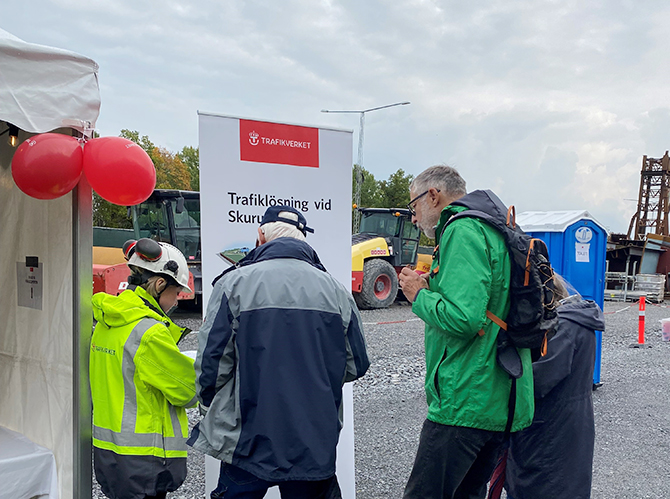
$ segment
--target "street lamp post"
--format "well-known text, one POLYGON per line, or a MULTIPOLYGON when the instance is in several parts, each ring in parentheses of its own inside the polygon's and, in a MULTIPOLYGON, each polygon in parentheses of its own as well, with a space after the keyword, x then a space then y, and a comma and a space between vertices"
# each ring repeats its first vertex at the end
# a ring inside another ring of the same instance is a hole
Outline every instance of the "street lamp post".
MULTIPOLYGON (((400 102, 392 104, 361 110, 322 110, 323 113, 358 113, 360 116, 360 122, 358 146, 358 156, 356 172, 356 181, 354 195, 354 202, 357 208, 360 206, 361 189, 362 184, 363 154, 364 126, 365 118, 365 113, 382 109, 398 106, 411 104, 408 102, 400 102)), ((358 233, 360 222, 360 213, 357 209, 354 213, 354 225, 353 229, 354 233, 358 233)))

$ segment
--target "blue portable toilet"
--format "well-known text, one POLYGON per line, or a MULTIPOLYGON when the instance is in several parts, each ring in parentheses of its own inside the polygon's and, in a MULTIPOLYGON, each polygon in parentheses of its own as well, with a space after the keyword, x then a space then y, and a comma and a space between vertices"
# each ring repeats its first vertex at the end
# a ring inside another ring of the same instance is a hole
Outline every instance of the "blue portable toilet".
MULTIPOLYGON (((547 246, 550 260, 555 271, 567 280, 585 298, 595 301, 602 309, 604 304, 607 237, 607 230, 586 211, 574 211, 524 212, 518 215, 516 219, 519 226, 528 234, 544 241, 547 246)), ((594 369, 594 384, 600 384, 602 340, 602 332, 596 331, 596 357, 594 369)))

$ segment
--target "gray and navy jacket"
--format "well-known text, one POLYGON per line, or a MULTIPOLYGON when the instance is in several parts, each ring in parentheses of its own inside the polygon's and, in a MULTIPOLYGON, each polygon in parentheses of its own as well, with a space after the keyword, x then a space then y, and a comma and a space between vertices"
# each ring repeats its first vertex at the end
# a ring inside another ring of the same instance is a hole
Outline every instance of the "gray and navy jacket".
POLYGON ((193 430, 187 444, 222 461, 241 468, 266 481, 321 480, 335 475, 336 447, 342 425, 342 385, 363 375, 369 366, 359 312, 349 291, 324 270, 315 251, 304 241, 283 237, 269 242, 253 250, 230 271, 216 279, 199 337, 199 347, 195 364, 197 396, 207 414, 193 430))

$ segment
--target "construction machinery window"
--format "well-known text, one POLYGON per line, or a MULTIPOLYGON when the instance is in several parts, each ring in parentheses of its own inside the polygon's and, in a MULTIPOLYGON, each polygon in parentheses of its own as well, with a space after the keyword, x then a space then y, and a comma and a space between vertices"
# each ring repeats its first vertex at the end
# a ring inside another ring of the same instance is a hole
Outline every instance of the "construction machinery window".
POLYGON ((162 242, 172 243, 170 236, 169 223, 166 207, 162 201, 153 201, 151 202, 145 202, 139 205, 134 212, 137 219, 135 224, 136 234, 137 238, 150 238, 162 242))
POLYGON ((385 237, 393 237, 397 236, 400 228, 400 217, 390 217, 387 213, 376 213, 364 213, 360 225, 360 232, 376 234, 385 237))
POLYGON ((176 245, 182 252, 185 256, 187 260, 199 260, 201 248, 200 239, 200 204, 198 199, 185 199, 183 209, 179 214, 177 211, 178 202, 174 201, 170 201, 175 227, 175 233, 176 245))

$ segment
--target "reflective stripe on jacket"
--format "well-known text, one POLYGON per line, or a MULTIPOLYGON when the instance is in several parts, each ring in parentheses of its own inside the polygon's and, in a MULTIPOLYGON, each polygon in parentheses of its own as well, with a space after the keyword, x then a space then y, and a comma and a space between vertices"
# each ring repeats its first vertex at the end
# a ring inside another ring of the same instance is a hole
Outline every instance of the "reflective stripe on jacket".
POLYGON ((98 321, 91 340, 90 363, 90 378, 93 403, 93 443, 95 447, 112 451, 119 455, 138 456, 153 456, 163 458, 184 458, 187 454, 185 441, 188 434, 188 420, 184 407, 196 406, 194 361, 181 353, 176 343, 184 332, 161 312, 155 300, 140 287, 115 296, 99 293, 93 297, 94 317, 98 321))

